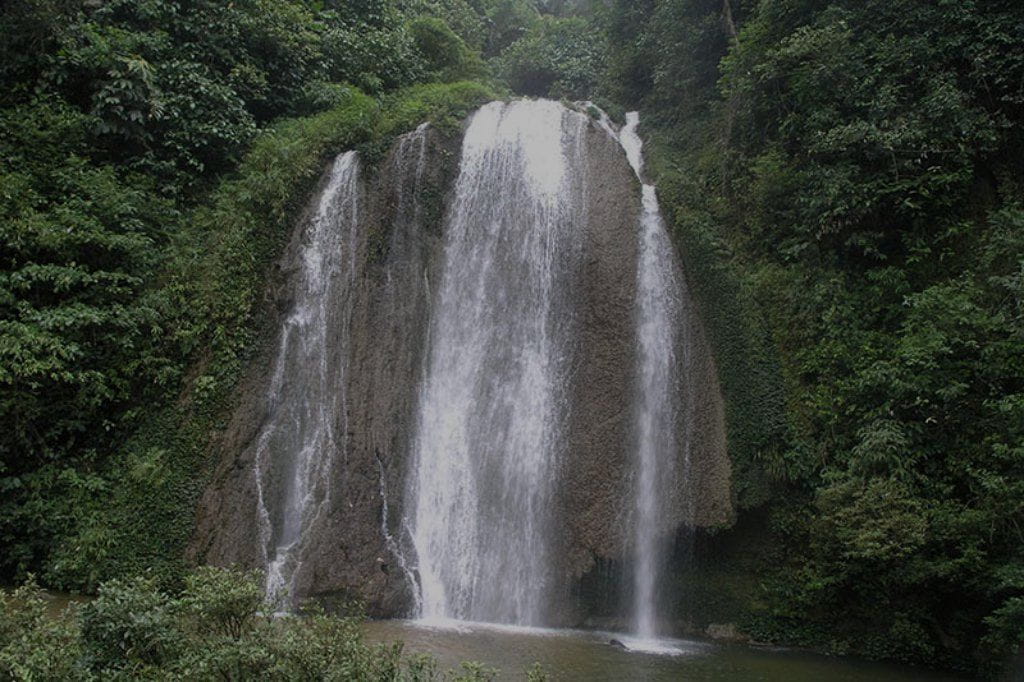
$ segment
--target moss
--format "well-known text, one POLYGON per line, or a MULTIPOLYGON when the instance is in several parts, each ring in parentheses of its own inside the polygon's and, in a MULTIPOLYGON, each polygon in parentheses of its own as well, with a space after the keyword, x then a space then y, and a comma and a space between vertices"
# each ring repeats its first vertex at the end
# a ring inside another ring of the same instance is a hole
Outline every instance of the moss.
POLYGON ((756 289, 746 271, 737 265, 735 254, 719 232, 720 226, 711 214, 691 198, 704 190, 692 184, 688 173, 676 163, 680 157, 696 165, 701 159, 682 154, 667 141, 679 132, 664 133, 656 129, 650 132, 651 142, 647 147, 649 168, 658 185, 662 208, 681 256, 689 288, 695 299, 712 347, 725 399, 728 448, 733 467, 733 487, 736 505, 742 509, 755 508, 770 499, 773 486, 769 473, 777 451, 786 441, 785 397, 781 368, 774 344, 756 301, 756 289))
POLYGON ((457 171, 459 159, 454 151, 449 148, 444 148, 440 155, 441 168, 439 170, 438 181, 424 188, 420 196, 423 213, 423 223, 427 230, 434 230, 440 236, 445 210, 445 188, 450 187, 457 171))
POLYGON ((380 137, 391 137, 411 129, 426 121, 443 132, 455 132, 461 129, 462 121, 479 106, 498 97, 495 91, 488 86, 473 81, 464 81, 448 84, 430 84, 414 86, 384 100, 382 106, 386 113, 377 132, 380 137))

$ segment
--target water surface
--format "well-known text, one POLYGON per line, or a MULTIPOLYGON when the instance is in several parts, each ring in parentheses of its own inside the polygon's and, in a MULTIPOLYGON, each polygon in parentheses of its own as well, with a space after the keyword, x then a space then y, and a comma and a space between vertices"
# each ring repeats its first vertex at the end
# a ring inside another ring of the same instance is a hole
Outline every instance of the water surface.
POLYGON ((437 657, 442 669, 457 667, 463 661, 476 661, 501 671, 500 680, 526 680, 525 670, 534 662, 539 662, 554 681, 603 680, 741 682, 867 682, 952 681, 960 678, 930 671, 770 648, 719 645, 707 642, 676 640, 659 640, 661 653, 633 651, 609 645, 612 638, 631 644, 628 636, 610 633, 462 624, 456 623, 431 626, 409 621, 381 621, 366 624, 367 639, 372 642, 404 641, 407 653, 431 653, 437 657))

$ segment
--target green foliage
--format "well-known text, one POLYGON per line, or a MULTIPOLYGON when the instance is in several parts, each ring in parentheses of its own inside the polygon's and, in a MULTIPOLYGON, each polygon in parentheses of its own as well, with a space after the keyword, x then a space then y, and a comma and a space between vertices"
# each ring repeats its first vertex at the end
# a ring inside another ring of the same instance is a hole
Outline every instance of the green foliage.
POLYGON ((541 24, 541 18, 533 3, 526 0, 493 0, 487 3, 485 16, 486 23, 489 28, 484 49, 484 56, 493 57, 500 55, 509 47, 535 29, 541 24))
POLYGON ((184 612, 216 636, 238 640, 251 628, 253 623, 259 616, 265 600, 259 574, 241 575, 213 567, 200 567, 186 577, 184 595, 180 602, 184 612))
MULTIPOLYGON (((306 2, 257 0, 228 3, 198 2, 183 12, 178 4, 161 0, 115 0, 88 12, 79 5, 36 0, 5 11, 1 19, 20 32, 4 41, 5 52, 29 51, 35 59, 14 56, 7 68, 12 81, 24 84, 27 91, 52 93, 96 117, 93 131, 99 150, 124 162, 126 157, 174 187, 193 187, 197 179, 233 167, 260 125, 283 115, 314 113, 318 103, 305 92, 313 83, 352 82, 373 93, 410 84, 424 75, 403 15, 388 1, 361 10, 346 2, 336 8, 314 12, 306 2)), ((8 94, 14 103, 25 100, 24 91, 16 88, 8 94)))
POLYGON ((546 16, 532 29, 509 46, 497 60, 497 71, 515 92, 527 95, 574 99, 585 99, 593 93, 603 66, 602 44, 595 38, 595 32, 590 22, 581 18, 559 19, 546 16))
POLYGON ((417 13, 388 0, 347 3, 263 0, 182 3, 154 0, 85 3, 60 0, 25 0, 0 7, 0 217, 0 425, 0 574, 10 578, 38 570, 49 584, 93 591, 104 576, 137 574, 150 567, 163 584, 180 575, 188 505, 195 501, 202 455, 219 406, 255 343, 264 270, 330 154, 375 140, 379 146, 433 111, 447 125, 482 91, 456 85, 449 110, 442 94, 425 92, 416 105, 388 95, 391 90, 428 78, 455 78, 481 74, 481 58, 444 28, 421 35, 422 54, 413 36, 417 13), (398 117, 382 117, 378 104, 345 83, 358 83, 400 109, 398 117), (307 120, 281 123, 283 116, 308 116, 307 120))
MULTIPOLYGON (((716 95, 714 87, 719 77, 718 64, 728 45, 728 37, 723 25, 722 0, 644 0, 637 2, 614 2, 605 19, 608 36, 608 77, 604 86, 615 99, 632 106, 644 101, 648 120, 656 119, 679 124, 693 112, 698 112, 716 95)), ((742 4, 732 0, 733 11, 742 17, 742 4)))
POLYGON ((527 682, 547 682, 550 678, 539 663, 534 663, 531 667, 527 669, 527 682))
POLYGON ((496 98, 495 91, 476 82, 457 82, 443 85, 436 84, 415 86, 386 99, 383 105, 388 114, 380 121, 377 131, 380 136, 389 138, 414 128, 420 123, 427 121, 444 130, 450 131, 460 126, 462 121, 479 106, 496 98))
MULTIPOLYGON (((421 79, 423 75, 413 39, 403 23, 386 27, 357 25, 356 31, 346 25, 327 30, 323 37, 323 52, 327 64, 326 79, 336 82, 351 82, 369 93, 374 94, 408 85, 421 79)), ((398 15, 388 13, 397 21, 398 15)))
POLYGON ((85 666, 102 677, 143 675, 148 669, 162 667, 178 656, 181 639, 175 631, 174 606, 169 597, 156 589, 152 580, 138 578, 124 581, 116 580, 101 585, 97 599, 82 607, 79 618, 85 666))
POLYGON ((281 249, 328 158, 346 149, 359 148, 368 162, 376 149, 386 149, 394 138, 428 120, 442 128, 453 124, 494 95, 486 87, 471 83, 416 86, 389 98, 382 104, 352 89, 342 107, 311 117, 280 122, 257 138, 235 175, 212 191, 208 204, 191 211, 170 247, 161 282, 162 319, 175 361, 167 382, 177 390, 147 408, 142 425, 112 452, 92 494, 67 496, 51 482, 52 496, 75 504, 60 527, 43 513, 55 505, 40 496, 41 523, 58 537, 44 552, 47 583, 66 589, 92 591, 99 580, 116 576, 151 575, 163 586, 179 586, 184 570, 184 551, 193 528, 194 513, 209 457, 209 434, 221 423, 243 371, 270 332, 270 316, 263 302, 270 264, 281 249))
POLYGON ((0 237, 6 246, 0 261, 0 420, 6 426, 0 432, 0 536, 9 550, 0 553, 2 570, 25 569, 34 551, 6 544, 28 535, 32 544, 47 546, 50 527, 60 527, 62 519, 48 519, 37 507, 41 486, 67 479, 61 471, 93 460, 112 444, 113 430, 133 421, 133 402, 146 396, 139 375, 161 376, 163 363, 151 340, 160 323, 155 303, 145 292, 145 280, 154 267, 165 236, 163 220, 174 217, 174 207, 148 190, 144 182, 110 166, 87 161, 89 129, 95 120, 52 97, 40 97, 32 102, 0 111, 0 237))
MULTIPOLYGON (((483 682, 495 679, 498 671, 469 661, 456 670, 440 672, 434 658, 421 654, 404 656, 402 643, 373 645, 364 641, 359 618, 331 615, 314 606, 299 616, 278 617, 262 597, 261 574, 207 567, 187 576, 184 590, 176 595, 163 592, 152 581, 138 578, 102 584, 97 598, 77 611, 47 615, 45 598, 33 582, 9 595, 0 592, 0 672, 5 679, 118 680, 193 680, 331 680, 350 682, 483 682)), ((538 665, 526 672, 529 680, 547 679, 538 665)))
POLYGON ((711 332, 726 392, 730 439, 741 504, 760 498, 779 523, 772 531, 788 551, 774 571, 765 563, 764 602, 748 619, 757 636, 853 653, 978 670, 1007 657, 1020 642, 1018 611, 1022 507, 1024 347, 1020 311, 1024 222, 1018 199, 1024 173, 1020 163, 1024 61, 1006 40, 1024 16, 1018 3, 903 3, 796 0, 722 3, 700 0, 616 2, 606 17, 610 51, 607 92, 644 107, 662 199, 711 332), (775 496, 750 495, 757 470, 769 478, 775 496), (734 36, 722 11, 727 6, 740 31, 734 36))
POLYGON ((420 17, 411 22, 410 29, 418 51, 422 55, 426 70, 432 75, 432 80, 444 82, 477 78, 484 76, 485 67, 479 56, 471 51, 462 40, 442 20, 431 17, 420 17))
MULTIPOLYGON (((406 13, 442 20, 460 37, 473 52, 480 52, 489 59, 499 56, 515 43, 531 32, 539 28, 544 17, 551 18, 585 17, 589 19, 595 19, 601 5, 600 0, 402 0, 398 3, 406 13)), ((596 35, 600 33, 594 26, 596 35)))
POLYGON ((454 31, 473 52, 480 53, 486 44, 487 37, 485 9, 487 4, 478 0, 405 0, 400 3, 406 13, 424 18, 435 18, 441 20, 454 31))
MULTIPOLYGON (((167 284, 172 295, 171 308, 179 316, 171 325, 185 355, 203 348, 215 358, 214 364, 234 372, 238 360, 233 358, 243 340, 235 337, 251 320, 256 300, 252 290, 262 284, 263 270, 270 255, 282 241, 292 219, 321 170, 323 159, 370 138, 378 115, 376 102, 354 90, 343 106, 311 118, 284 121, 269 129, 257 140, 239 167, 237 177, 222 183, 207 205, 196 209, 182 238, 176 243, 175 279, 167 284)), ((217 392, 208 382, 217 378, 206 373, 195 380, 207 392, 217 392)))
POLYGON ((82 677, 79 662, 81 658, 80 639, 71 618, 55 618, 48 613, 46 600, 34 580, 30 579, 26 584, 8 594, 0 591, 0 678, 7 680, 73 680, 82 677))
POLYGON ((1024 600, 1020 597, 1010 597, 990 614, 985 619, 985 624, 988 628, 988 634, 983 638, 982 643, 986 653, 1000 658, 1005 656, 1007 652, 1019 651, 1020 644, 1024 639, 1024 600))

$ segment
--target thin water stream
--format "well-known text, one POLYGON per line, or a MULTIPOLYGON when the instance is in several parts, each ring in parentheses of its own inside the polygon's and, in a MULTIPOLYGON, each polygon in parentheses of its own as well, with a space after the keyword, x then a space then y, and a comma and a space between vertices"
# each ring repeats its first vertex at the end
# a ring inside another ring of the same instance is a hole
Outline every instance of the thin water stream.
POLYGON ((687 413, 680 413, 681 391, 696 391, 698 387, 685 385, 686 346, 680 328, 683 322, 682 279, 674 259, 674 248, 668 236, 654 186, 643 182, 642 142, 638 134, 639 114, 631 111, 618 137, 632 167, 642 185, 642 202, 640 246, 637 274, 636 330, 639 349, 634 416, 636 462, 633 587, 633 617, 636 636, 649 641, 658 635, 659 584, 663 576, 663 564, 674 528, 664 520, 676 518, 670 507, 686 504, 691 496, 687 483, 689 452, 687 413))
POLYGON ((354 151, 337 157, 314 214, 309 222, 297 260, 298 275, 293 280, 294 305, 283 324, 266 399, 267 417, 257 441, 254 472, 258 501, 260 544, 266 568, 266 592, 268 599, 289 607, 295 596, 295 580, 303 563, 312 529, 330 503, 333 459, 345 450, 346 426, 346 381, 348 334, 351 314, 350 293, 354 278, 355 231, 359 220, 359 158, 354 151))

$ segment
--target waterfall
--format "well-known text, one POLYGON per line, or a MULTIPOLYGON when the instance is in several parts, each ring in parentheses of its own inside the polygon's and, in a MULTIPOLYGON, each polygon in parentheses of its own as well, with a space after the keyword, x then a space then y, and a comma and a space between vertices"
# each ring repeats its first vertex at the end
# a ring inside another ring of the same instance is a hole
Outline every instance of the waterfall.
POLYGON ((634 171, 643 184, 640 247, 637 272, 636 326, 639 349, 634 416, 636 463, 633 586, 633 617, 635 634, 648 641, 658 635, 658 589, 664 573, 664 563, 673 530, 674 508, 687 493, 682 485, 689 467, 689 424, 680 423, 680 391, 692 392, 679 382, 686 369, 688 344, 679 327, 685 314, 683 306, 683 283, 674 260, 674 248, 667 233, 654 186, 643 182, 642 141, 637 133, 639 114, 632 111, 618 136, 634 171), (682 471, 676 462, 681 447, 683 454, 682 471))
POLYGON ((293 307, 283 324, 266 397, 266 417, 256 442, 255 469, 260 538, 266 572, 266 597, 287 607, 295 595, 295 581, 304 557, 309 532, 329 506, 331 493, 331 473, 336 455, 344 452, 347 434, 346 405, 346 351, 348 343, 359 209, 359 162, 355 151, 337 157, 295 258, 297 273, 292 279, 293 307))
POLYGON ((422 594, 421 617, 428 620, 458 619, 520 625, 543 624, 553 582, 553 497, 565 432, 569 356, 572 342, 571 276, 583 224, 585 184, 579 170, 586 117, 547 100, 487 104, 472 117, 464 137, 460 170, 447 220, 442 275, 432 318, 425 378, 420 391, 410 491, 414 507, 412 526, 422 594))
POLYGON ((489 103, 471 116, 464 129, 456 174, 452 162, 454 137, 425 125, 399 139, 370 173, 353 151, 336 158, 280 258, 268 298, 276 302, 278 337, 251 375, 220 441, 225 455, 201 501, 191 555, 209 563, 265 567, 267 596, 288 610, 298 598, 346 591, 363 599, 374 616, 415 612, 423 621, 473 621, 519 626, 570 626, 613 608, 614 598, 592 594, 603 566, 623 562, 622 592, 636 633, 648 640, 667 633, 667 561, 679 527, 728 520, 729 494, 721 400, 710 357, 652 186, 644 184, 637 114, 630 114, 623 130, 548 100, 489 103), (691 447, 698 452, 693 477, 701 483, 696 515, 688 493, 691 447))

